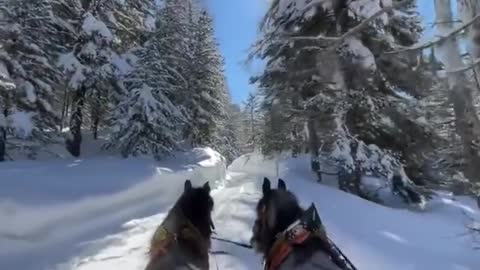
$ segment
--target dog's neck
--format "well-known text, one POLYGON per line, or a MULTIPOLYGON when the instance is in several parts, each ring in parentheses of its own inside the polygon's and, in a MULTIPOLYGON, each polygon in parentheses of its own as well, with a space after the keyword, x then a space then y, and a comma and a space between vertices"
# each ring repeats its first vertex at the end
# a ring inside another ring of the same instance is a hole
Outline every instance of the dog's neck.
POLYGON ((266 246, 265 255, 266 255, 270 252, 278 237, 278 236, 283 234, 300 219, 304 212, 304 210, 300 206, 296 205, 291 207, 279 209, 275 215, 276 222, 275 223, 275 227, 272 229, 267 238, 268 242, 266 246))
POLYGON ((177 207, 179 207, 186 220, 188 220, 194 228, 196 228, 201 235, 206 239, 210 239, 212 233, 211 222, 211 217, 209 216, 201 216, 192 214, 186 207, 189 207, 182 204, 181 204, 177 207))

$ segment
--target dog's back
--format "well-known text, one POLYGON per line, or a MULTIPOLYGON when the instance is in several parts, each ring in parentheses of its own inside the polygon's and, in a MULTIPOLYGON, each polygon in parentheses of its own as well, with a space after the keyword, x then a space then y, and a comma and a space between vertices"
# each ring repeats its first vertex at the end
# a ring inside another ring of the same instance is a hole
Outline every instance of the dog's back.
POLYGON ((161 256, 151 259, 147 266, 144 270, 189 270, 198 269, 204 270, 208 269, 208 261, 206 265, 204 261, 189 255, 178 245, 174 245, 165 255, 161 256))
POLYGON ((208 251, 210 247, 211 223, 211 212, 213 208, 213 203, 209 195, 210 189, 207 184, 200 188, 195 188, 191 187, 191 182, 187 180, 185 184, 185 188, 184 192, 162 223, 155 232, 150 242, 149 262, 145 270, 184 270, 188 269, 209 270, 209 256, 208 251), (196 218, 195 214, 199 214, 201 218, 196 218), (192 215, 192 209, 196 210, 192 215))

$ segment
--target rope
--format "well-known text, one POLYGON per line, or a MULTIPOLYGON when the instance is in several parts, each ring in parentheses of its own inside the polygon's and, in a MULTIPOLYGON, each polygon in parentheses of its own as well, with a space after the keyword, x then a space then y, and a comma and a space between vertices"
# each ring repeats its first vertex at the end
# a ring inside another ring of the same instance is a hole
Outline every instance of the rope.
POLYGON ((327 237, 328 241, 331 246, 337 251, 342 258, 348 265, 348 267, 352 270, 357 270, 357 269, 344 253, 342 252, 340 248, 337 247, 331 239, 327 237))
POLYGON ((238 242, 230 240, 217 237, 213 236, 211 238, 218 241, 227 243, 242 247, 243 248, 249 249, 253 249, 253 246, 248 244, 238 242))

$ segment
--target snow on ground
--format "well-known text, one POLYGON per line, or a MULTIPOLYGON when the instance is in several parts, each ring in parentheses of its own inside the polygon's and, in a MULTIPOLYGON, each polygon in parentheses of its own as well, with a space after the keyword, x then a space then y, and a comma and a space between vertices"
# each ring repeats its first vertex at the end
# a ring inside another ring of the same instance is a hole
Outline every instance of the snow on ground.
POLYGON ((182 189, 185 179, 191 179, 197 186, 207 181, 223 181, 225 170, 223 158, 211 149, 194 149, 185 153, 179 153, 174 157, 159 163, 148 159, 123 159, 108 157, 84 160, 38 161, 13 162, 0 164, 0 269, 21 270, 40 270, 65 260, 83 249, 78 243, 94 239, 119 230, 119 225, 132 219, 148 216, 167 209, 182 189))
MULTIPOLYGON (((258 155, 246 155, 236 160, 229 168, 227 176, 223 181, 225 171, 214 151, 199 151, 212 158, 202 158, 203 162, 189 162, 201 166, 191 172, 199 172, 202 178, 213 180, 217 178, 216 187, 212 192, 215 202, 214 220, 217 228, 217 236, 246 243, 249 239, 255 213, 255 205, 260 196, 261 182, 264 176, 285 179, 290 189, 297 194, 304 206, 315 203, 331 237, 360 270, 477 270, 480 264, 479 250, 474 251, 475 244, 472 238, 466 234, 466 225, 470 222, 466 215, 479 219, 480 214, 471 200, 443 195, 430 202, 424 212, 414 212, 402 209, 393 209, 374 204, 328 186, 322 186, 308 179, 316 179, 309 171, 307 158, 293 159, 265 160, 258 155)), ((104 206, 108 211, 100 212, 94 207, 76 209, 81 216, 61 211, 57 212, 59 218, 38 228, 48 229, 54 235, 59 235, 58 228, 72 225, 69 221, 84 223, 86 219, 95 220, 104 220, 105 216, 132 206, 138 207, 144 200, 157 215, 149 216, 149 211, 137 211, 120 219, 110 220, 110 224, 136 216, 119 228, 107 228, 96 233, 100 240, 89 241, 94 237, 72 237, 70 228, 64 228, 63 241, 75 246, 75 251, 71 247, 69 253, 58 253, 59 248, 67 246, 47 243, 54 241, 49 234, 41 235, 41 240, 35 242, 44 249, 41 265, 49 265, 47 269, 66 270, 89 270, 110 269, 141 270, 145 267, 148 241, 156 227, 161 221, 180 192, 180 188, 174 188, 169 183, 183 184, 184 173, 176 167, 168 177, 162 178, 163 173, 158 174, 158 165, 141 160, 125 160, 85 160, 71 170, 64 168, 57 175, 73 175, 67 179, 72 183, 84 180, 66 191, 61 179, 50 182, 46 176, 54 174, 53 169, 61 169, 59 164, 15 163, 0 168, 1 182, 5 175, 15 176, 8 183, 19 181, 18 185, 28 187, 39 175, 43 175, 39 192, 33 188, 20 196, 19 190, 0 191, 0 198, 10 197, 14 202, 31 200, 45 203, 53 208, 66 205, 62 201, 83 198, 87 206, 90 200, 104 206), (123 203, 115 203, 114 196, 121 195, 123 203), (140 190, 130 182, 142 182, 140 190), (80 192, 72 194, 60 192, 76 190, 80 192), (103 201, 98 198, 98 194, 104 194, 103 201), (60 198, 56 201, 51 201, 52 196, 60 198), (102 184, 102 178, 111 179, 102 184), (101 191, 101 185, 108 185, 101 191), (120 192, 111 191, 117 189, 124 190, 120 192), (119 182, 111 182, 116 177, 119 182), (56 265, 51 262, 64 262, 56 265), (154 180, 147 180, 153 176, 154 180)), ((211 269, 262 269, 261 259, 250 250, 213 240, 211 269)), ((6 266, 0 252, 0 269, 18 270, 43 269, 35 260, 27 264, 9 259, 6 266)), ((25 222, 35 226, 37 217, 44 217, 49 213, 42 211, 33 216, 24 214, 25 222)), ((2 225, 0 232, 7 230, 22 231, 21 227, 2 225)), ((23 258, 27 254, 24 246, 15 251, 23 258)), ((0 244, 1 252, 8 246, 0 244)))

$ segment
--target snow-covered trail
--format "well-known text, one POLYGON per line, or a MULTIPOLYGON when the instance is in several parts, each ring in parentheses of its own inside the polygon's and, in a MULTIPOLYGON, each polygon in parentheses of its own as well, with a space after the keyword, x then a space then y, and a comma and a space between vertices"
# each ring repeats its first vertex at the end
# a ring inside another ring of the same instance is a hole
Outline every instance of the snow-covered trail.
MULTIPOLYGON (((444 270, 477 270, 480 265, 480 254, 472 248, 475 244, 470 237, 461 235, 466 232, 464 214, 479 217, 479 212, 473 208, 473 202, 466 200, 452 200, 444 198, 430 203, 428 212, 420 213, 388 208, 371 203, 329 187, 319 185, 311 181, 305 160, 290 160, 276 164, 270 161, 263 161, 258 157, 252 156, 239 159, 229 168, 227 182, 212 192, 215 202, 214 220, 216 224, 218 236, 232 240, 248 243, 255 214, 255 205, 260 196, 261 181, 265 175, 274 179, 279 175, 285 179, 290 189, 296 193, 304 205, 315 203, 331 237, 360 270, 423 270, 427 269, 444 270)), ((88 244, 84 253, 60 266, 59 270, 91 270, 110 269, 141 270, 145 267, 147 246, 149 238, 164 216, 166 211, 161 214, 125 224, 123 232, 88 244)), ((211 261, 211 269, 242 270, 262 269, 261 258, 250 250, 224 243, 213 241, 211 261)))
MULTIPOLYGON (((86 244, 82 254, 63 264, 57 266, 57 270, 135 269, 143 270, 147 259, 146 255, 149 241, 154 231, 164 218, 168 209, 163 213, 153 216, 128 222, 123 227, 124 231, 86 244)), ((230 173, 226 184, 212 191, 212 196, 215 201, 214 221, 217 228, 216 232, 217 236, 245 243, 249 243, 251 227, 255 211, 255 205, 260 195, 257 184, 259 182, 247 175, 236 173, 230 173)), ((230 244, 213 240, 212 253, 210 260, 211 269, 240 270, 261 270, 261 258, 255 255, 252 250, 237 247, 230 244)))
MULTIPOLYGON (((28 220, 29 215, 44 207, 23 209, 13 204, 14 219, 0 225, 0 231, 25 232, 38 235, 42 228, 50 228, 54 234, 43 236, 45 240, 68 240, 49 243, 37 242, 38 248, 42 248, 41 258, 32 256, 18 245, 14 248, 27 263, 15 261, 5 263, 2 258, 8 259, 10 246, 0 240, 0 269, 19 270, 42 270, 45 262, 56 262, 48 264, 46 270, 143 270, 146 263, 147 246, 150 238, 156 228, 162 221, 175 199, 179 196, 184 179, 193 177, 195 186, 208 180, 217 187, 211 192, 215 202, 214 219, 218 237, 248 243, 255 214, 255 206, 261 195, 261 185, 263 177, 268 177, 275 181, 278 177, 282 177, 304 206, 315 203, 330 236, 360 270, 478 270, 480 266, 480 252, 473 249, 477 243, 466 233, 467 215, 480 219, 480 213, 472 200, 443 196, 428 203, 426 212, 419 212, 383 207, 342 192, 337 189, 315 183, 308 167, 308 158, 267 160, 258 155, 246 155, 235 161, 229 168, 225 178, 225 168, 212 153, 201 151, 193 160, 186 162, 172 161, 177 165, 181 163, 197 164, 189 169, 179 168, 165 175, 166 166, 158 176, 155 172, 159 169, 158 164, 140 162, 135 166, 126 161, 111 160, 111 164, 104 160, 96 172, 97 176, 86 190, 98 191, 98 184, 92 183, 107 177, 114 179, 129 170, 128 178, 137 178, 138 185, 128 186, 119 193, 114 192, 77 201, 58 204, 49 200, 47 206, 55 220, 45 219, 45 214, 40 212, 33 217, 43 217, 42 220, 28 220), (88 229, 88 221, 106 221, 105 217, 123 211, 126 204, 134 207, 121 219, 115 219, 100 231, 96 230, 95 238, 75 235, 75 229, 88 229), (15 217, 25 227, 5 226, 5 224, 17 224, 15 217), (100 213, 90 205, 104 204, 100 213), (41 259, 39 267, 34 268, 36 259, 41 259), (154 175, 144 178, 145 170, 154 175), (112 175, 113 168, 119 171, 112 175), (79 219, 85 222, 75 224, 79 219), (112 224, 117 227, 110 230, 112 224)), ((261 258, 251 250, 222 242, 213 241, 211 261, 211 269, 232 270, 262 269, 261 258)), ((36 164, 27 170, 22 166, 0 170, 0 175, 10 175, 14 181, 35 172, 41 167, 36 164)), ((22 198, 31 200, 32 196, 18 195, 3 191, 6 196, 16 202, 22 198)), ((75 172, 80 179, 86 168, 93 168, 85 165, 85 169, 75 172)), ((40 193, 46 195, 50 187, 48 186, 40 193)), ((34 187, 29 191, 36 193, 39 187, 34 187)), ((48 185, 59 186, 49 179, 48 185)), ((0 199, 0 219, 2 214, 2 203, 0 199)), ((41 196, 34 201, 38 203, 43 200, 41 196)))

